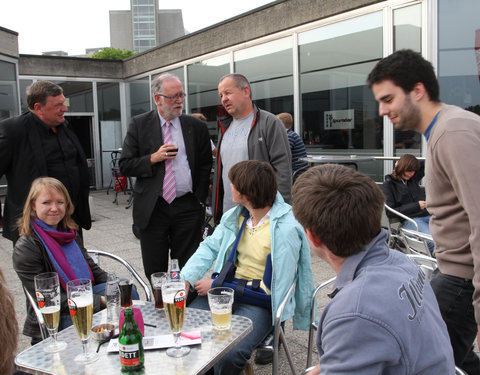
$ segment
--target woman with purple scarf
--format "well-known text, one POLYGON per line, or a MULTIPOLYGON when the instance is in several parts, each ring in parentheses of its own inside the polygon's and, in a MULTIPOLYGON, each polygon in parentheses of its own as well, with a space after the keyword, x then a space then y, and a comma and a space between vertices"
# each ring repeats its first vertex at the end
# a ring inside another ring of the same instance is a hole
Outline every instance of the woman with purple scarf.
MULTIPOLYGON (((35 295, 34 276, 44 272, 58 272, 61 288, 61 318, 59 327, 60 331, 72 324, 68 309, 66 291, 66 283, 72 279, 85 278, 92 280, 94 299, 94 313, 105 307, 104 293, 107 274, 89 257, 77 232, 78 226, 71 217, 74 208, 66 188, 61 182, 53 178, 46 177, 37 179, 33 182, 23 210, 23 214, 18 223, 20 237, 15 244, 13 254, 13 265, 24 287, 29 291, 31 295, 35 295)), ((41 336, 36 317, 32 308, 27 301, 27 315, 22 334, 32 337, 32 345, 41 340, 41 336)))

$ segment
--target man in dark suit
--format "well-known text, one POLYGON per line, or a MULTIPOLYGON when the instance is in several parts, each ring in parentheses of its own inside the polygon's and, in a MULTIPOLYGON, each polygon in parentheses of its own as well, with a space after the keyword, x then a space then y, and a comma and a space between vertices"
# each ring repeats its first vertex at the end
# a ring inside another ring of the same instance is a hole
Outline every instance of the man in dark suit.
POLYGON ((201 229, 204 218, 204 202, 207 196, 212 159, 208 129, 204 123, 192 116, 182 115, 183 100, 185 95, 180 81, 175 75, 164 73, 152 81, 152 94, 158 109, 133 117, 124 141, 122 153, 119 163, 122 174, 135 177, 133 217, 134 224, 139 228, 142 256, 145 272, 149 280, 151 273, 168 270, 168 251, 171 250, 171 258, 177 258, 181 268, 197 248, 201 239, 201 229))
POLYGON ((69 109, 65 106, 65 98, 61 87, 49 81, 38 81, 27 87, 27 99, 29 111, 17 117, 6 120, 0 123, 0 176, 6 175, 8 184, 3 223, 3 236, 11 240, 15 243, 18 238, 18 231, 16 225, 16 221, 22 214, 24 204, 32 183, 37 177, 46 176, 57 178, 66 186, 75 207, 72 217, 81 228, 90 229, 91 225, 91 219, 88 201, 89 189, 89 175, 85 154, 75 133, 65 125, 64 113, 69 109))

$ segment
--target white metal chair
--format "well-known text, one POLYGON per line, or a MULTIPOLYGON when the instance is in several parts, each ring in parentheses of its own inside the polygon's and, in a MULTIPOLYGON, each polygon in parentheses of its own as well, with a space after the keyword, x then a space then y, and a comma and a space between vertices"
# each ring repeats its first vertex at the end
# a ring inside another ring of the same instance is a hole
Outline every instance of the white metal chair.
POLYGON ((26 296, 30 304, 34 311, 39 326, 42 339, 43 340, 44 340, 49 337, 48 330, 47 330, 43 316, 40 310, 37 305, 37 303, 35 299, 28 291, 24 286, 23 288, 26 296))
POLYGON ((141 277, 131 265, 130 263, 119 256, 105 251, 88 249, 87 252, 97 264, 99 260, 99 256, 103 256, 107 258, 111 259, 121 264, 132 274, 136 281, 140 284, 143 289, 145 293, 146 299, 148 301, 152 301, 152 293, 149 286, 145 283, 141 277))
POLYGON ((310 314, 310 325, 308 341, 307 356, 306 370, 303 372, 305 373, 311 370, 314 345, 315 333, 318 328, 318 324, 316 321, 316 298, 320 291, 322 291, 333 284, 336 278, 335 276, 319 285, 315 290, 312 297, 312 302, 310 314))
POLYGON ((294 375, 298 374, 295 369, 290 350, 287 343, 283 327, 281 318, 283 314, 284 309, 287 303, 290 299, 292 294, 295 290, 296 282, 294 282, 288 291, 284 299, 279 306, 276 313, 274 326, 273 333, 274 338, 273 345, 267 345, 261 344, 256 348, 259 349, 273 351, 272 371, 272 375, 279 375, 279 342, 281 341, 282 345, 284 349, 290 366, 291 372, 294 375))
POLYGON ((430 256, 426 256, 421 254, 406 254, 409 258, 413 260, 422 270, 426 276, 428 281, 430 281, 433 272, 437 267, 437 260, 434 258, 430 256))
POLYGON ((427 241, 434 241, 431 235, 409 229, 404 228, 400 228, 400 234, 405 244, 408 253, 413 254, 426 255, 424 256, 432 257, 428 247, 427 241))
POLYGON ((402 225, 403 220, 409 221, 416 229, 418 232, 418 225, 414 220, 407 216, 392 208, 386 204, 384 204, 385 208, 385 212, 389 212, 395 215, 395 217, 390 217, 387 214, 387 220, 386 220, 388 235, 388 247, 399 250, 404 252, 406 248, 406 245, 403 238, 400 233, 400 229, 402 225))

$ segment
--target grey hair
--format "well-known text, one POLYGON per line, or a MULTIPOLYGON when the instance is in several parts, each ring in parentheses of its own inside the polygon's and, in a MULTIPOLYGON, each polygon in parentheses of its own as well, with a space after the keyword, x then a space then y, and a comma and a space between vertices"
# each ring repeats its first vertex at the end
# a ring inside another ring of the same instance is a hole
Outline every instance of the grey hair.
POLYGON ((241 90, 246 87, 248 87, 250 91, 250 100, 251 98, 251 88, 250 84, 248 80, 244 75, 237 73, 231 73, 233 74, 228 74, 222 77, 219 81, 220 84, 224 79, 228 78, 232 78, 234 84, 237 88, 241 90))
POLYGON ((179 78, 173 74, 169 73, 162 73, 153 80, 151 84, 151 90, 152 96, 161 92, 163 83, 168 80, 176 80, 180 82, 179 78))

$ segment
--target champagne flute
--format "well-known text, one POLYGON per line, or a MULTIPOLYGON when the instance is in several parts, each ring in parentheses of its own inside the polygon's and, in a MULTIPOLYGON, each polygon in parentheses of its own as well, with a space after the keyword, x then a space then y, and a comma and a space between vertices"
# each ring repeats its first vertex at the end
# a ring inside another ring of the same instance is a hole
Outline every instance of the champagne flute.
POLYGON ((52 341, 52 342, 44 346, 44 352, 53 353, 61 351, 67 347, 67 343, 62 341, 57 341, 57 334, 60 318, 60 310, 61 306, 60 299, 60 287, 58 275, 56 272, 47 272, 35 276, 34 280, 37 303, 43 316, 46 326, 52 341))
POLYGON ((167 351, 167 355, 173 357, 182 357, 190 353, 190 348, 180 346, 180 340, 181 332, 183 327, 185 311, 186 298, 184 277, 178 272, 178 276, 175 280, 168 276, 164 278, 162 285, 162 294, 165 312, 173 334, 175 342, 175 347, 169 348, 167 351))
POLYGON ((88 343, 92 326, 93 314, 93 297, 91 280, 87 279, 76 279, 68 282, 67 287, 68 302, 70 314, 78 335, 82 342, 83 352, 75 357, 75 361, 86 363, 95 362, 99 357, 97 353, 88 351, 88 343))

